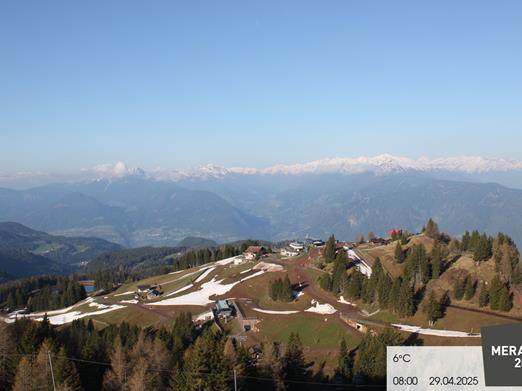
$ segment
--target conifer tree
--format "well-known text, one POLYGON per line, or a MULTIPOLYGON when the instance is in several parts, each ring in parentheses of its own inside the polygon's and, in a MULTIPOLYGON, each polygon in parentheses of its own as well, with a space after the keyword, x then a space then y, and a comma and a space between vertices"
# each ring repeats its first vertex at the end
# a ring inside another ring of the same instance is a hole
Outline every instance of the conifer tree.
POLYGON ((117 337, 114 344, 114 348, 110 358, 111 365, 110 369, 105 374, 103 382, 103 386, 104 390, 113 391, 123 390, 127 385, 128 379, 130 376, 130 371, 128 359, 123 349, 120 338, 117 337))
POLYGON ((336 252, 336 240, 334 235, 331 235, 327 241, 325 245, 323 256, 325 262, 328 263, 332 262, 335 260, 336 252))
POLYGON ((474 239, 472 235, 473 257, 476 262, 482 262, 488 260, 491 256, 491 244, 487 236, 485 235, 480 235, 474 239))
POLYGON ((432 218, 430 218, 427 223, 424 232, 427 237, 437 240, 440 238, 440 231, 438 225, 434 222, 432 218))
POLYGON ((441 266, 442 258, 440 242, 436 241, 434 244, 431 255, 431 261, 432 277, 433 279, 437 279, 440 275, 441 271, 441 266))
POLYGON ((454 286, 454 296, 456 300, 462 300, 464 296, 465 292, 465 290, 466 282, 468 278, 467 276, 463 278, 462 277, 458 277, 455 281, 454 286))
POLYGON ((403 250, 400 242, 397 242, 394 253, 395 261, 396 259, 397 263, 403 263, 405 260, 405 254, 403 250))
MULTIPOLYGON (((302 344, 298 333, 294 333, 292 332, 289 337, 285 353, 283 357, 283 369, 286 380, 301 381, 305 379, 306 375, 306 362, 304 356, 302 344)), ((294 384, 290 384, 287 389, 299 389, 299 387, 294 384)))
POLYGON ((352 375, 353 361, 350 356, 347 344, 345 338, 343 337, 340 344, 337 369, 336 372, 340 375, 344 382, 348 382, 351 379, 352 375))
POLYGON ((55 375, 55 379, 57 384, 59 388, 66 390, 75 391, 81 391, 81 385, 79 375, 75 366, 68 358, 64 347, 62 346, 54 360, 53 365, 55 375))
POLYGON ((345 297, 355 300, 360 299, 362 294, 363 286, 365 278, 359 271, 355 271, 357 272, 352 273, 347 282, 347 284, 343 293, 345 297))
POLYGON ((439 302, 436 298, 433 290, 431 290, 427 301, 423 307, 423 311, 425 314, 430 326, 432 326, 436 320, 442 316, 441 306, 439 302))
POLYGON ((33 367, 28 357, 24 355, 21 359, 17 367, 15 379, 12 391, 34 391, 42 389, 40 385, 35 382, 33 367))
POLYGON ((13 341, 14 336, 12 335, 10 327, 2 321, 0 321, 0 389, 4 389, 6 390, 10 388, 9 386, 12 382, 15 374, 16 365, 15 356, 15 345, 13 341))
POLYGON ((413 302, 413 298, 414 294, 412 288, 406 280, 403 280, 401 284, 399 295, 399 299, 398 314, 402 317, 407 317, 412 316, 415 312, 415 307, 413 302))
POLYGON ((464 299, 469 301, 470 300, 475 296, 475 284, 469 276, 466 280, 465 289, 464 299))
POLYGON ((481 285, 479 296, 479 307, 486 307, 489 303, 489 292, 487 287, 485 283, 483 282, 481 285))
POLYGON ((512 306, 512 301, 511 296, 509 290, 504 283, 503 283, 498 275, 496 275, 491 282, 489 292, 490 308, 493 310, 507 311, 511 310, 512 306))
POLYGON ((465 231, 464 235, 462 236, 461 245, 461 250, 464 251, 468 251, 470 248, 470 241, 471 239, 469 231, 465 231))

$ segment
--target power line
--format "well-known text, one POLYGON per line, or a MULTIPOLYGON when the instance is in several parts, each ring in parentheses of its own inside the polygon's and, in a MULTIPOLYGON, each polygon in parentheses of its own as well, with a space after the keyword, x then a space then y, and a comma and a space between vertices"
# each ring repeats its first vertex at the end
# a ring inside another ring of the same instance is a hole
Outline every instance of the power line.
MULTIPOLYGON (((299 380, 285 379, 283 383, 302 384, 333 387, 344 387, 367 388, 386 387, 386 385, 366 385, 351 383, 344 383, 338 384, 323 382, 299 380)), ((50 360, 51 357, 65 359, 70 361, 93 365, 97 365, 110 367, 112 363, 82 359, 64 356, 59 356, 48 352, 50 360)), ((227 377, 231 380, 233 380, 234 376, 238 378, 255 380, 273 382, 275 379, 268 377, 252 376, 235 374, 235 370, 232 370, 227 377)), ((147 368, 146 371, 153 372, 176 373, 174 370, 162 368, 147 368)), ((213 374, 206 372, 184 372, 198 376, 210 376, 213 374)), ((8 356, 29 357, 35 358, 36 354, 8 354, 8 356)), ((124 368, 130 368, 127 364, 124 368)))

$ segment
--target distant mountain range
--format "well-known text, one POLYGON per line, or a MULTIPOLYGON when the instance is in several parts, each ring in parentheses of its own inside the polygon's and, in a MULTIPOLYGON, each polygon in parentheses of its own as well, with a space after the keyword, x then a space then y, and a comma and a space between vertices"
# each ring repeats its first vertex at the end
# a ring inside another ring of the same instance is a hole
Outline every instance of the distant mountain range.
POLYGON ((97 238, 82 238, 53 236, 40 231, 36 231, 17 223, 6 222, 0 224, 0 278, 17 277, 39 274, 52 274, 68 272, 74 269, 74 265, 84 261, 89 261, 106 252, 120 249, 119 245, 97 238))
POLYGON ((457 236, 467 229, 477 229, 493 233, 505 231, 522 244, 522 226, 515 217, 522 215, 522 183, 522 163, 508 160, 480 158, 412 159, 382 155, 373 158, 329 159, 295 165, 281 165, 264 169, 204 167, 187 171, 177 171, 130 169, 123 164, 100 166, 90 171, 88 180, 41 186, 23 190, 0 189, 0 220, 16 221, 37 229, 59 235, 99 237, 126 246, 174 246, 187 236, 203 237, 222 243, 248 238, 279 240, 307 237, 325 237, 332 233, 343 239, 351 239, 370 230, 383 236, 393 226, 419 231, 429 217, 433 217, 446 232, 457 236))

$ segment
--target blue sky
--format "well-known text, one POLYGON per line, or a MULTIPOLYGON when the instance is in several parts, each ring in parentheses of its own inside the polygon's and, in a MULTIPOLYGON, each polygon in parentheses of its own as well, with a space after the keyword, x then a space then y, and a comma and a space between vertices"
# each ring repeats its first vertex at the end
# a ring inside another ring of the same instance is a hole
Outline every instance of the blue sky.
POLYGON ((265 166, 339 156, 377 155, 384 152, 412 157, 429 156, 478 155, 522 159, 522 2, 518 1, 403 1, 193 1, 137 2, 127 1, 5 1, 0 3, 0 171, 34 170, 67 171, 123 160, 130 166, 180 168, 210 163, 226 166, 265 166))

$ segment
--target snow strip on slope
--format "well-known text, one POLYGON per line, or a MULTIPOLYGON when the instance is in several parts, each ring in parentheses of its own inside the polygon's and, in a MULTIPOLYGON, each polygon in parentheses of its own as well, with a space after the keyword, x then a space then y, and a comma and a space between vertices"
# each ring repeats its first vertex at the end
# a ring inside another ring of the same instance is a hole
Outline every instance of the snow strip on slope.
POLYGON ((130 300, 121 300, 120 303, 122 303, 137 304, 139 301, 136 299, 132 299, 130 300))
POLYGON ((53 315, 62 314, 70 311, 74 308, 87 303, 92 303, 94 300, 94 298, 90 297, 68 307, 60 309, 48 311, 44 311, 31 313, 27 314, 21 314, 16 311, 12 313, 7 316, 11 319, 15 319, 17 317, 26 317, 31 318, 38 317, 42 317, 46 314, 49 316, 53 315))
POLYGON ((279 311, 265 310, 257 308, 251 308, 255 311, 263 313, 272 314, 283 314, 281 315, 288 314, 293 314, 301 312, 296 310, 283 311, 279 311))
POLYGON ((107 305, 98 303, 93 301, 89 305, 89 307, 97 307, 99 309, 105 309, 110 307, 107 305))
POLYGON ((427 335, 431 335, 445 337, 481 337, 480 333, 470 333, 459 331, 448 330, 428 329, 415 326, 399 324, 392 324, 392 326, 400 330, 406 331, 408 332, 422 334, 427 335))
POLYGON ((166 295, 166 297, 174 296, 175 295, 179 293, 189 289, 193 287, 193 284, 189 284, 189 285, 183 287, 177 290, 166 295))
POLYGON ((197 283, 201 281, 207 277, 210 273, 216 269, 216 267, 211 267, 208 269, 197 278, 194 282, 197 283))
POLYGON ((184 295, 151 303, 148 305, 159 305, 163 306, 168 305, 193 305, 204 306, 212 303, 215 301, 208 298, 214 295, 222 295, 230 291, 233 287, 239 283, 240 281, 225 285, 220 284, 223 280, 216 281, 214 277, 212 280, 201 285, 201 289, 184 295))
POLYGON ((113 295, 116 297, 119 296, 123 296, 132 294, 135 292, 133 291, 126 291, 128 292, 119 293, 121 294, 117 294, 113 295))
MULTIPOLYGON (((126 308, 126 306, 120 305, 111 305, 110 307, 93 312, 83 313, 79 311, 73 311, 68 313, 56 315, 52 316, 48 318, 50 323, 54 325, 60 325, 72 322, 72 321, 83 318, 88 316, 99 315, 107 313, 119 309, 126 308)), ((40 321, 44 320, 43 318, 38 318, 34 320, 40 321)))
POLYGON ((216 265, 220 265, 221 266, 229 264, 233 262, 234 262, 235 259, 242 258, 242 256, 236 256, 228 258, 218 261, 215 262, 216 265))

